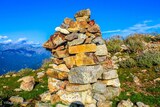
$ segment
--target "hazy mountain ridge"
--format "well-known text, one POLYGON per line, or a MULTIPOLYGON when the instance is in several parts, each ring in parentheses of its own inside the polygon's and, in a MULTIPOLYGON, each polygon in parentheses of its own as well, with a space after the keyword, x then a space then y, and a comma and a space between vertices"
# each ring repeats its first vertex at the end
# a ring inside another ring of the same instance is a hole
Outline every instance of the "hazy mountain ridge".
POLYGON ((0 43, 0 74, 6 73, 6 72, 15 70, 16 71, 17 71, 23 68, 30 68, 35 69, 39 67, 42 63, 42 62, 45 58, 49 58, 50 54, 50 53, 43 48, 40 44, 29 44, 25 41, 20 41, 22 42, 14 43, 0 43))

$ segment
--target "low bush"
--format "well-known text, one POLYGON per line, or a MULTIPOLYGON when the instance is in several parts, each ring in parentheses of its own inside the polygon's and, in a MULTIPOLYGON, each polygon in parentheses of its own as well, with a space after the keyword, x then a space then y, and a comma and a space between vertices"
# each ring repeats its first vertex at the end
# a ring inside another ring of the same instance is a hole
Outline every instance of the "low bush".
POLYGON ((115 37, 111 38, 108 42, 107 40, 107 47, 108 51, 112 53, 119 52, 121 49, 121 45, 123 44, 123 40, 121 40, 121 39, 117 37, 115 37))
POLYGON ((131 67, 135 67, 136 66, 136 62, 133 58, 129 58, 123 61, 120 61, 119 63, 120 67, 124 68, 129 67, 130 68, 131 67))
POLYGON ((157 65, 159 65, 160 63, 160 52, 156 51, 157 52, 147 52, 137 57, 137 60, 138 66, 143 67, 151 67, 157 65))

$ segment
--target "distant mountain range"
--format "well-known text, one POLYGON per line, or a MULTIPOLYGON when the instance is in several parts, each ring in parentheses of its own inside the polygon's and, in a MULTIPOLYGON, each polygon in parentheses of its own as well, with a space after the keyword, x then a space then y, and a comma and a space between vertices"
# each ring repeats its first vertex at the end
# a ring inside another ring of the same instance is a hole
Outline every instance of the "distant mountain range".
POLYGON ((50 53, 41 46, 42 45, 36 44, 30 44, 25 41, 22 41, 18 42, 2 43, 0 43, 0 75, 6 73, 10 71, 17 71, 23 68, 29 68, 36 69, 40 67, 44 59, 46 59, 50 57, 50 53))

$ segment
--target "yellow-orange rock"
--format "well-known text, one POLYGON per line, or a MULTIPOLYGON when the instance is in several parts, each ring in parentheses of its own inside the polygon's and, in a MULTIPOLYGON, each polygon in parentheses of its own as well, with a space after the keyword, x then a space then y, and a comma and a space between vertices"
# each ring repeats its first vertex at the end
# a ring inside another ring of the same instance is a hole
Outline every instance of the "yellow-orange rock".
POLYGON ((70 83, 66 85, 66 91, 73 92, 85 91, 93 88, 92 87, 90 84, 83 84, 85 85, 77 84, 72 84, 70 83))
POLYGON ((53 58, 52 60, 54 64, 62 64, 64 62, 63 59, 57 58, 53 58))
POLYGON ((53 66, 53 69, 55 69, 59 71, 62 71, 69 72, 69 70, 65 64, 61 64, 57 66, 53 66))
POLYGON ((89 58, 86 54, 85 56, 85 53, 79 53, 77 54, 76 55, 76 60, 75 58, 76 62, 76 66, 89 65, 94 65, 95 64, 94 60, 90 57, 89 58))
POLYGON ((68 68, 72 68, 75 64, 75 58, 77 57, 73 56, 69 56, 71 57, 67 57, 63 59, 65 63, 68 68))
POLYGON ((65 80, 63 79, 68 79, 68 73, 64 71, 60 71, 53 69, 49 68, 46 72, 46 74, 50 77, 52 77, 58 79, 65 80))
POLYGON ((63 58, 69 56, 68 51, 67 49, 64 50, 56 51, 54 55, 55 56, 59 58, 63 58))
POLYGON ((65 24, 69 25, 72 20, 73 22, 73 20, 69 18, 65 18, 64 21, 65 24))
POLYGON ((82 53, 89 52, 95 52, 96 50, 96 45, 94 44, 82 44, 84 45, 70 46, 69 49, 69 53, 72 54, 82 53))

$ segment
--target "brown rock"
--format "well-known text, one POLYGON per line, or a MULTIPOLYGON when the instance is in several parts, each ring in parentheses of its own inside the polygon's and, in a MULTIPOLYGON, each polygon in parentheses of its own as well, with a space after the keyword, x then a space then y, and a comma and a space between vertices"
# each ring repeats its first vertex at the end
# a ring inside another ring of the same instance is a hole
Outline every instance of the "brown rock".
POLYGON ((68 83, 67 81, 61 81, 57 79, 49 77, 48 80, 48 88, 51 94, 52 93, 57 92, 57 91, 62 90, 65 88, 68 83))
POLYGON ((69 53, 72 54, 80 53, 89 52, 95 52, 96 50, 96 45, 94 44, 82 44, 84 45, 70 46, 69 49, 69 53))
POLYGON ((76 13, 75 16, 74 16, 77 21, 89 21, 90 19, 89 20, 90 16, 91 13, 89 9, 85 9, 87 10, 82 10, 76 13))
POLYGON ((91 44, 91 43, 93 39, 94 38, 89 37, 91 38, 86 38, 85 43, 86 44, 91 44))
POLYGON ((56 66, 58 65, 54 66, 53 65, 53 69, 60 71, 70 72, 69 71, 69 70, 65 64, 59 64, 61 65, 56 66))
POLYGON ((58 58, 64 58, 69 56, 68 50, 66 48, 65 50, 57 51, 55 52, 54 56, 56 56, 58 58))
POLYGON ((81 85, 77 84, 73 84, 69 83, 71 84, 66 85, 66 91, 73 92, 85 91, 91 89, 92 88, 90 84, 81 85))
POLYGON ((21 89, 25 90, 25 91, 31 91, 34 88, 35 80, 33 76, 25 76, 25 77, 23 77, 18 80, 18 82, 21 82, 21 85, 20 86, 21 89), (21 82, 22 81, 22 82, 21 82))
POLYGON ((68 77, 68 73, 64 71, 59 71, 54 69, 50 69, 50 67, 46 72, 46 73, 49 77, 53 77, 54 78, 64 80, 62 79, 67 79, 68 77))
POLYGON ((96 24, 92 25, 94 26, 89 26, 88 29, 88 31, 92 33, 96 33, 100 32, 100 29, 98 25, 96 24))
POLYGON ((65 18, 64 21, 65 24, 69 25, 72 20, 73 22, 73 20, 69 18, 65 18))
POLYGON ((63 59, 57 58, 53 58, 52 60, 54 64, 60 64, 64 63, 63 59))
POLYGON ((86 54, 85 56, 85 53, 78 53, 77 55, 76 53, 76 57, 75 61, 76 59, 76 64, 77 66, 88 65, 94 65, 95 64, 94 60, 90 57, 89 58, 86 54))
POLYGON ((45 43, 44 44, 43 46, 46 48, 51 49, 53 49, 62 44, 66 42, 65 37, 66 36, 60 33, 61 32, 57 32, 49 38, 51 39, 49 40, 45 43))
POLYGON ((65 37, 66 40, 71 41, 78 38, 78 33, 72 33, 66 36, 65 37))
POLYGON ((65 49, 65 46, 63 44, 62 46, 58 46, 56 49, 52 49, 52 53, 57 52, 55 51, 60 51, 65 49))
POLYGON ((90 22, 89 20, 89 25, 92 26, 96 23, 94 22, 96 21, 92 20, 90 22))
POLYGON ((60 102, 60 98, 57 94, 53 94, 51 97, 51 104, 53 104, 53 105, 59 102, 60 102))
POLYGON ((108 59, 106 59, 107 60, 103 63, 103 67, 106 69, 111 68, 113 68, 113 64, 112 60, 108 59))
POLYGON ((72 56, 64 58, 65 64, 66 64, 68 68, 72 68, 75 64, 75 56, 72 56))
POLYGON ((79 27, 82 28, 88 28, 89 26, 87 22, 88 21, 80 21, 79 24, 80 24, 79 27))

